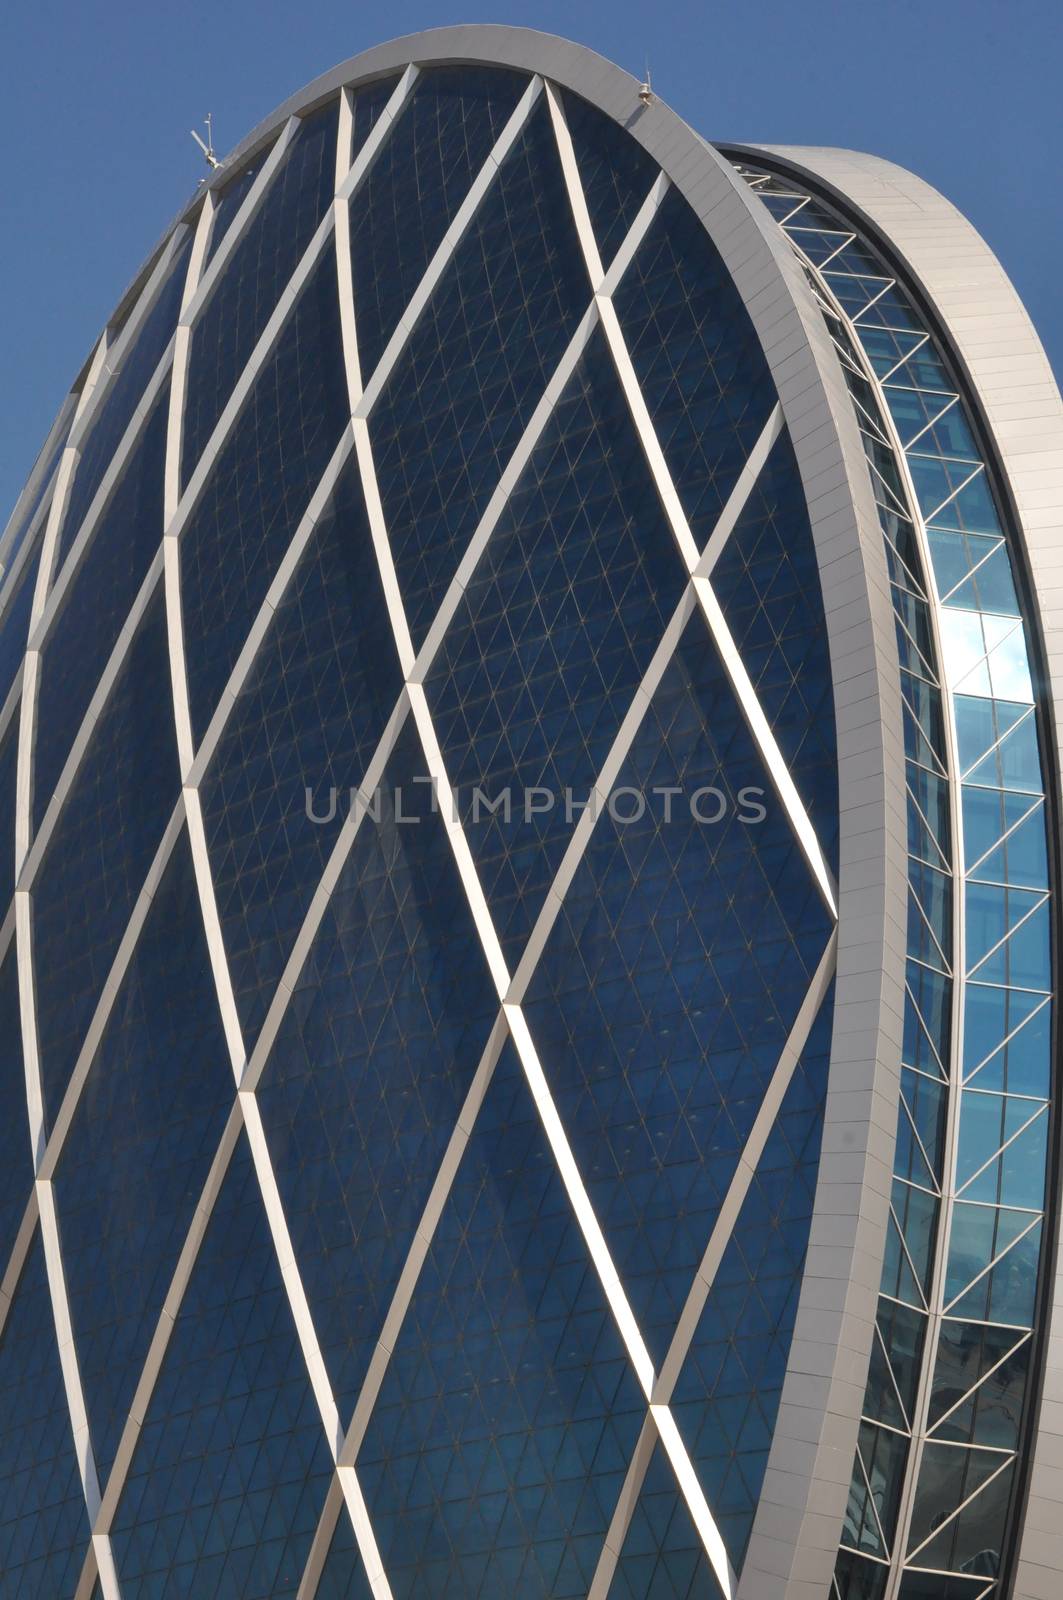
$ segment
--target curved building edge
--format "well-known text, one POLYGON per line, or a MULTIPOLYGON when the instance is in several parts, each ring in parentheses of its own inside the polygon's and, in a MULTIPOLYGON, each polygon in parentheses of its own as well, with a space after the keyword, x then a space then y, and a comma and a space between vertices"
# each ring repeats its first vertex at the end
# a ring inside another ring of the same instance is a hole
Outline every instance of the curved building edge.
MULTIPOLYGON (((922 296, 952 357, 977 419, 1025 560, 1027 615, 1042 676, 1042 725, 1055 792, 1048 797, 1054 882, 1063 883, 1062 782, 1059 715, 1063 694, 1063 399, 1037 332, 1013 284, 987 243, 957 208, 926 181, 884 159, 852 151, 817 147, 735 146, 720 146, 734 157, 769 157, 774 168, 805 178, 861 221, 902 269, 907 286, 922 296)), ((1014 1526, 1009 1593, 1016 1600, 1056 1600, 1063 1582, 1063 1532, 1058 1515, 1063 1483, 1063 1241, 1060 1236, 1060 1120, 1057 1112, 1049 1156, 1050 1252, 1038 1310, 1041 1386, 1027 1475, 1014 1526)), ((1058 995, 1060 960, 1058 926, 1054 929, 1053 978, 1058 995)), ((1057 1011, 1054 1044, 1058 1095, 1061 1021, 1057 1011)))

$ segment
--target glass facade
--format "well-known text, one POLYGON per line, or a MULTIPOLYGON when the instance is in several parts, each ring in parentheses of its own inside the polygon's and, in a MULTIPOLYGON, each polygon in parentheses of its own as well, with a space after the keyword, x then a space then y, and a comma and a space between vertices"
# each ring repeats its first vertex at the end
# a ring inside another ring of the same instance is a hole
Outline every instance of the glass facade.
MULTIPOLYGON (((107 341, 96 389, 67 403, 5 541, 0 595, 0 1600, 495 1600, 734 1600, 770 1462, 817 1206, 840 970, 843 813, 828 618, 800 453, 739 283, 686 197, 627 128, 579 94, 521 68, 447 59, 322 92, 211 180, 171 233, 107 341)), ((895 1183, 874 1352, 836 1587, 841 1600, 875 1596, 900 1526, 913 1584, 951 1572, 957 1598, 992 1594, 1015 1452, 1027 1436, 1050 1095, 1049 899, 1040 744, 1009 546, 961 400, 914 308, 851 234, 828 262, 837 223, 766 174, 750 176, 813 275, 857 408, 886 543, 903 681, 909 833, 907 1006, 895 1183)))
POLYGON ((941 1593, 978 1600, 997 1594, 1017 1491, 1016 1461, 1029 1446, 1036 1386, 1031 1358, 1039 1276, 1052 1268, 1045 1232, 1052 1069, 1052 924, 1045 808, 1046 772, 1030 639, 1018 598, 1021 555, 993 487, 992 470, 940 335, 876 247, 831 204, 789 178, 742 166, 744 176, 784 231, 809 275, 850 388, 885 537, 896 619, 906 734, 909 872, 909 976, 890 1228, 870 1373, 835 1583, 838 1600, 941 1593))

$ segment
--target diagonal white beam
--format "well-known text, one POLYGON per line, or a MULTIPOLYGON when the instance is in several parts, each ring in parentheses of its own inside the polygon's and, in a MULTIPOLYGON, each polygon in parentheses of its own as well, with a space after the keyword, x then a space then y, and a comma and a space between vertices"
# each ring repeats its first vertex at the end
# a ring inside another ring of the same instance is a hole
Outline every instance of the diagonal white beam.
MULTIPOLYGON (((782 1050, 730 1182, 656 1380, 648 1425, 650 1446, 657 1437, 658 1405, 669 1403, 715 1281, 716 1275, 754 1178, 775 1121, 835 971, 837 958, 837 928, 831 934, 782 1050)), ((646 1475, 653 1448, 636 1451, 628 1465, 624 1484, 588 1594, 588 1600, 606 1600, 646 1475)))
POLYGON ((407 308, 386 347, 357 407, 356 416, 368 417, 437 285, 495 180, 506 157, 524 128, 543 86, 542 79, 536 75, 531 80, 439 244, 407 308))

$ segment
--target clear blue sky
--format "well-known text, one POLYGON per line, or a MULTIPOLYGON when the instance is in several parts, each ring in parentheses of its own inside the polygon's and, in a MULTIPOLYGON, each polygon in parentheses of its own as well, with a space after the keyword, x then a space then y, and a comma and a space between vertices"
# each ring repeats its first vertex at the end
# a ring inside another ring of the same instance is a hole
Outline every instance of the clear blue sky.
POLYGON ((851 146, 896 159, 938 186, 972 218, 1017 284, 1059 375, 1063 375, 1063 220, 1061 216, 1063 7, 1057 0, 763 0, 715 5, 696 0, 526 0, 473 9, 443 0, 392 0, 380 6, 330 0, 184 0, 9 0, 0 29, 0 95, 5 133, 3 250, 0 259, 0 528, 57 408, 121 291, 200 175, 199 156, 186 130, 212 110, 218 147, 226 151, 290 92, 335 63, 391 36, 458 21, 513 22, 575 37, 639 75, 648 54, 657 93, 708 138, 851 146))

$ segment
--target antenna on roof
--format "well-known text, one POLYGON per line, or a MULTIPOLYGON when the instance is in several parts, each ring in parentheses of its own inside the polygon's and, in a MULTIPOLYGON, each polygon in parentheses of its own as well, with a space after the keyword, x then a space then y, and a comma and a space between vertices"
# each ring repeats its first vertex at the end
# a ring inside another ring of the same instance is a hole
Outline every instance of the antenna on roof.
POLYGON ((653 103, 655 98, 652 89, 651 75, 647 58, 645 65, 645 78, 639 85, 638 98, 643 107, 648 107, 653 103))
POLYGON ((216 155, 213 144, 212 125, 212 115, 208 114, 204 119, 207 131, 207 137, 206 142, 194 129, 190 130, 191 135, 202 151, 208 165, 212 170, 220 168, 221 164, 216 155))

